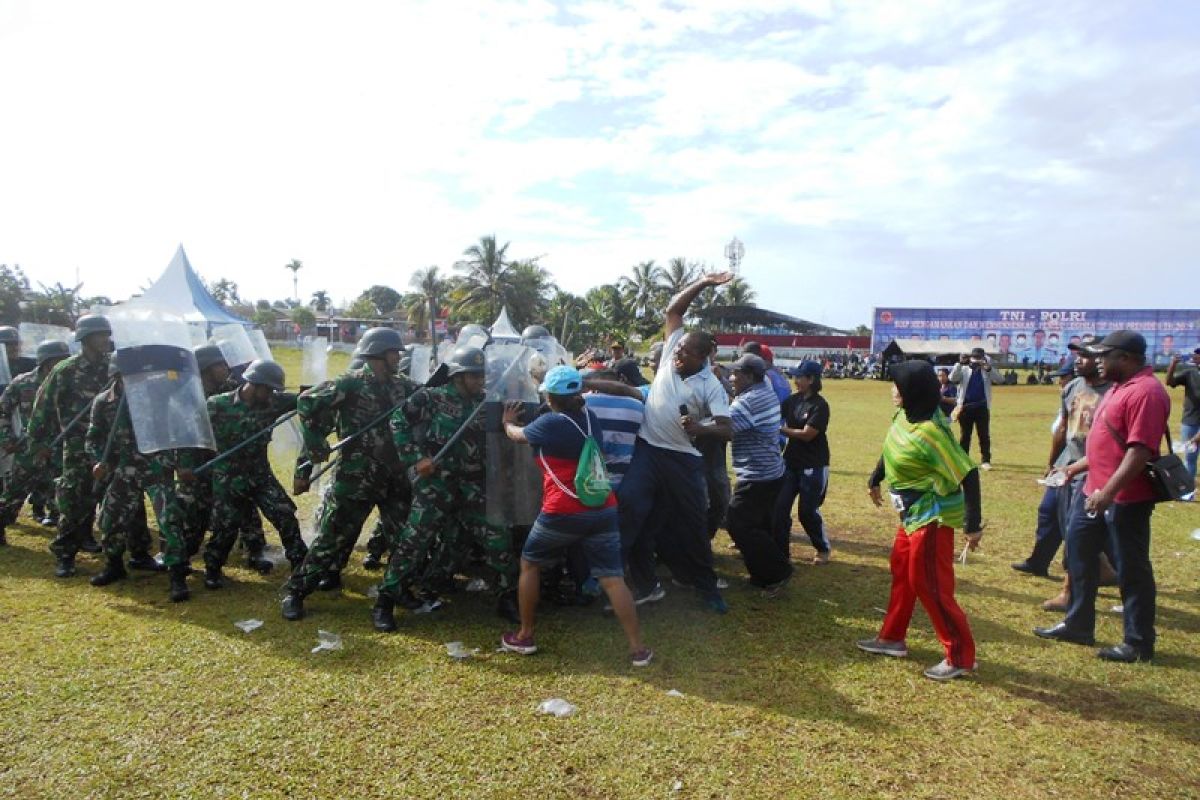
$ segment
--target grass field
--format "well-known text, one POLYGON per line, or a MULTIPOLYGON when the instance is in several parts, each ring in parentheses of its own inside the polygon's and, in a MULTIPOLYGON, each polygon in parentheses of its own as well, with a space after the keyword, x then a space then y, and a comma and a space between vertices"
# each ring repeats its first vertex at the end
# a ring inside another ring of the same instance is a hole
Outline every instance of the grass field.
MULTIPOLYGON (((367 592, 375 579, 355 555, 342 596, 315 595, 305 621, 285 624, 278 612, 280 576, 261 577, 236 565, 229 589, 208 593, 194 577, 191 603, 170 605, 163 576, 140 575, 101 590, 86 584, 101 562, 81 556, 81 578, 56 581, 46 531, 23 517, 0 556, 0 795, 19 797, 475 797, 683 798, 816 797, 1200 797, 1200 540, 1200 506, 1163 506, 1155 513, 1153 554, 1159 587, 1158 658, 1153 666, 1100 663, 1092 649, 1036 640, 1029 629, 1056 619, 1038 609, 1058 583, 1015 573, 1007 566, 1029 552, 1056 393, 1051 387, 997 388, 994 428, 995 469, 983 476, 986 534, 982 550, 958 570, 958 593, 979 642, 978 675, 943 686, 922 678, 921 668, 942 658, 926 617, 917 609, 907 661, 860 654, 851 642, 875 632, 887 600, 892 515, 872 508, 863 488, 890 416, 887 383, 829 382, 834 477, 825 510, 836 553, 828 567, 801 566, 787 592, 769 601, 745 584, 743 567, 721 533, 717 568, 730 579, 731 614, 705 614, 682 589, 642 614, 646 637, 658 656, 648 670, 628 668, 618 626, 595 609, 550 609, 540 621, 538 655, 527 658, 494 652, 503 627, 488 598, 462 592, 438 615, 402 617, 398 635, 377 634, 369 625, 367 592), (536 705, 555 696, 580 707, 570 719, 539 716, 536 705), (313 654, 318 628, 340 634, 345 649, 313 654), (443 644, 456 639, 482 652, 464 663, 448 659, 443 644), (233 623, 251 617, 266 623, 245 635, 233 623)), ((1121 641, 1116 590, 1102 591, 1097 636, 1102 645, 1121 641)), ((283 353, 293 379, 299 372, 295 354, 283 353)), ((806 561, 811 550, 797 541, 793 555, 806 561)))

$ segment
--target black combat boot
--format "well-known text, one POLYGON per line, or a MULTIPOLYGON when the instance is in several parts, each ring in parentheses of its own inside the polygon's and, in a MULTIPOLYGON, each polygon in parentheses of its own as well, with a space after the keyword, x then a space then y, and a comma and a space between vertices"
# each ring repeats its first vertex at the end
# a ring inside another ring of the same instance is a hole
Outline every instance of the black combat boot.
POLYGON ((103 570, 99 573, 90 579, 91 585, 99 587, 108 585, 114 583, 127 577, 127 573, 120 556, 109 556, 103 570))
POLYGON ((497 603, 497 615, 513 624, 520 624, 519 608, 516 593, 512 591, 499 595, 497 603))
POLYGON ((205 571, 204 584, 207 589, 213 590, 217 590, 221 589, 225 586, 225 582, 221 567, 217 566, 206 566, 205 571))
POLYGON ((6 534, 4 529, 0 528, 0 546, 5 546, 8 544, 6 538, 6 534))
POLYGON ((102 552, 102 547, 96 540, 90 530, 81 540, 78 550, 91 554, 98 554, 102 552))
POLYGON ((169 568, 169 599, 173 602, 180 602, 189 600, 190 596, 190 592, 186 580, 188 574, 189 568, 187 564, 178 564, 169 568))
POLYGON ((300 620, 305 616, 305 612, 303 604, 303 596, 294 591, 290 591, 284 598, 282 602, 282 615, 285 620, 292 621, 296 621, 300 620))
POLYGON ((332 572, 323 575, 317 585, 317 590, 322 591, 336 591, 342 589, 342 582, 340 572, 332 572))
POLYGON ((56 527, 59 519, 59 515, 57 511, 53 509, 50 509, 45 516, 40 519, 40 523, 42 526, 51 528, 56 527))
POLYGON ((60 578, 68 578, 76 575, 75 556, 64 556, 59 558, 58 557, 55 575, 60 578))
POLYGON ((390 633, 397 631, 397 624, 394 615, 394 601, 389 597, 381 594, 376 600, 371 613, 373 626, 377 631, 390 633))
POLYGON ((380 556, 374 553, 368 553, 364 559, 362 565, 364 569, 371 571, 376 571, 382 568, 383 564, 380 556))
POLYGON ((40 505, 31 505, 31 514, 34 519, 40 521, 46 517, 46 510, 44 506, 40 505))
POLYGON ((271 573, 275 564, 265 557, 261 549, 250 552, 247 557, 247 566, 262 575, 267 575, 271 573))
POLYGON ((161 572, 166 571, 166 566, 160 561, 151 556, 147 553, 140 553, 130 557, 128 564, 129 569, 153 572, 161 572))

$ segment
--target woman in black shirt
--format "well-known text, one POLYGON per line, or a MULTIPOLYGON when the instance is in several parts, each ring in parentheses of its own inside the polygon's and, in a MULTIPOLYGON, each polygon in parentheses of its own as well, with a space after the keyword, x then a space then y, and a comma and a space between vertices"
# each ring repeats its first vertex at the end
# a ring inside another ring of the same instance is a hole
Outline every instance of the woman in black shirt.
POLYGON ((816 551, 812 564, 827 564, 830 557, 830 546, 819 509, 825 498, 828 481, 830 457, 826 432, 830 418, 830 407, 821 394, 821 365, 815 361, 804 361, 787 371, 794 381, 796 392, 787 398, 782 405, 782 433, 787 440, 783 455, 786 469, 775 512, 776 534, 783 547, 787 549, 790 536, 792 503, 797 500, 797 517, 816 551))

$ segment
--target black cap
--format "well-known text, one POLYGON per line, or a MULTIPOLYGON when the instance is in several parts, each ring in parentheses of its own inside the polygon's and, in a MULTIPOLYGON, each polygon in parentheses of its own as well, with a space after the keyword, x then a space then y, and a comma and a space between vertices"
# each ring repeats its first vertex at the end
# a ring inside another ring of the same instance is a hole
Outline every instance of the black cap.
POLYGON ((971 357, 980 358, 986 358, 986 354, 985 350, 981 347, 974 347, 970 353, 971 357))
POLYGON ((1071 343, 1067 345, 1068 350, 1076 352, 1082 351, 1087 354, 1100 344, 1100 337, 1091 334, 1082 336, 1079 343, 1071 343))
POLYGON ((633 358, 622 358, 615 363, 612 368, 617 374, 625 379, 631 386, 645 386, 648 382, 638 366, 637 361, 633 358))
POLYGON ((1098 355, 1114 349, 1119 349, 1134 355, 1145 356, 1147 346, 1145 338, 1139 333, 1129 330, 1118 330, 1110 333, 1097 345, 1089 350, 1098 355))
POLYGON ((761 380, 765 375, 767 368, 765 360, 758 356, 750 353, 744 354, 733 363, 731 368, 735 371, 745 371, 755 376, 755 378, 761 380))
POLYGON ((1200 355, 1200 347, 1198 347, 1193 350, 1193 354, 1196 355, 1200 355))

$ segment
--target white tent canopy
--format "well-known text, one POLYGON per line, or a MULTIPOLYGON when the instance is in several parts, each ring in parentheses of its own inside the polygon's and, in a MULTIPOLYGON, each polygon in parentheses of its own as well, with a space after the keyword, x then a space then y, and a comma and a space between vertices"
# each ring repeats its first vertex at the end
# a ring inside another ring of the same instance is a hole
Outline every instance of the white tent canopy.
POLYGON ((127 301, 129 306, 152 306, 168 310, 193 325, 235 324, 250 325, 248 321, 229 313, 214 299, 190 264, 182 245, 180 245, 174 257, 158 280, 140 296, 127 301))

